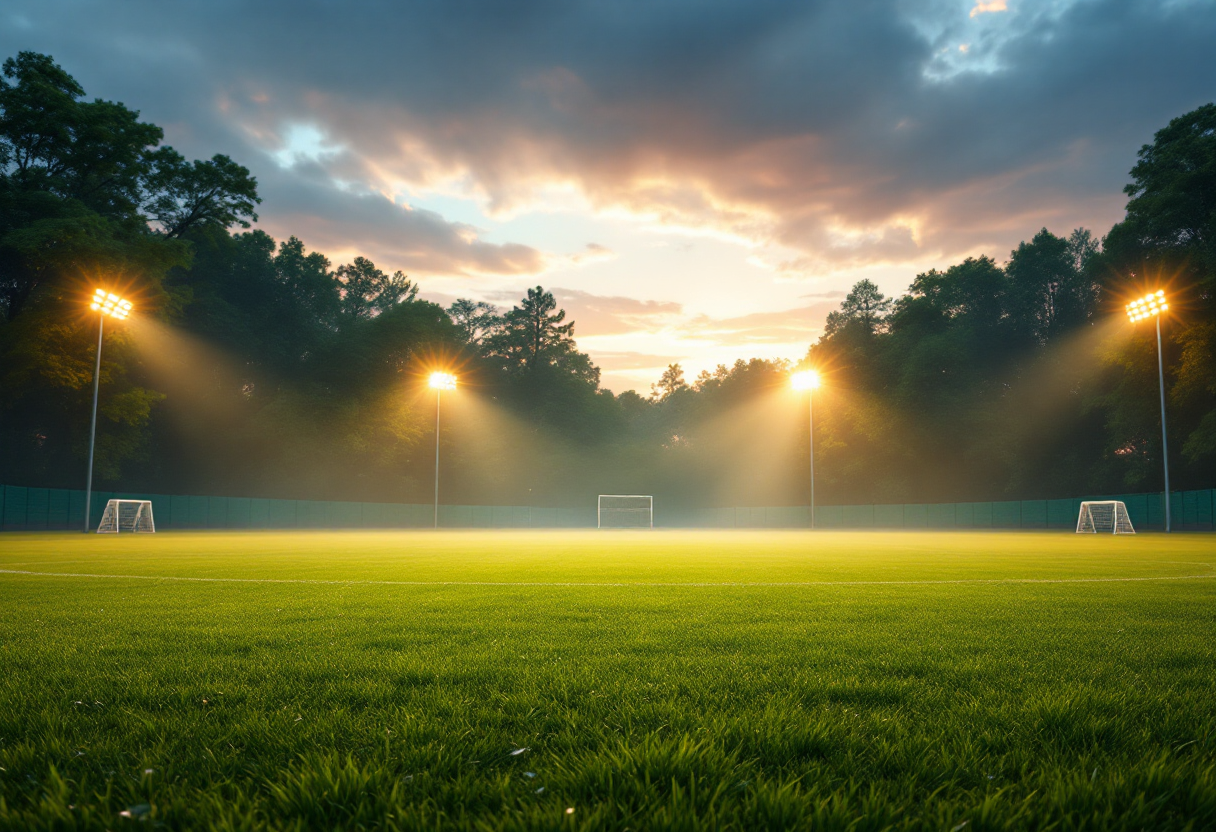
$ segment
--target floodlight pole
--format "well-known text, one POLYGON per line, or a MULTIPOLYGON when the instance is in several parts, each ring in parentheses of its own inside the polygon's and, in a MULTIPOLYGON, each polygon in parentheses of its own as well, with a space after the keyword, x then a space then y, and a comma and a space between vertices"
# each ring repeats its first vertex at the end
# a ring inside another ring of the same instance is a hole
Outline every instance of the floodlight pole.
POLYGON ((1161 329, 1161 314, 1156 314, 1156 330, 1158 353, 1159 387, 1161 414, 1162 442, 1165 498, 1165 530, 1167 534, 1171 531, 1171 510, 1170 505, 1171 499, 1168 460, 1168 452, 1163 367, 1161 329))
POLYGON ((808 389, 809 453, 810 495, 810 500, 809 504, 810 512, 810 527, 813 531, 815 527, 814 471, 813 419, 813 401, 814 389, 808 389))
POLYGON ((441 389, 436 387, 436 422, 435 435, 436 433, 435 458, 434 495, 434 529, 438 528, 439 487, 440 433, 440 415, 441 389))
POLYGON ((98 314, 99 326, 95 365, 88 459, 83 529, 85 533, 90 532, 91 495, 95 442, 95 436, 99 390, 99 379, 104 327, 104 314, 98 314))

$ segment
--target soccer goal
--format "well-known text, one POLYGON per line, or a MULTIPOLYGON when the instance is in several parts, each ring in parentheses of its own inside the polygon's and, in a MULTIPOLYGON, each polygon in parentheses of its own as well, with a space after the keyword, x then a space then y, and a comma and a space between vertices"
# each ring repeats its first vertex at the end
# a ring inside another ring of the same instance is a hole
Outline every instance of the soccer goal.
POLYGON ((107 502, 101 521, 97 530, 98 534, 105 533, 136 532, 145 533, 155 533, 155 528, 151 501, 143 500, 128 500, 112 499, 107 502))
POLYGON ((653 528, 653 497, 641 495, 598 495, 598 528, 653 528))
POLYGON ((1134 534, 1135 532, 1127 511, 1125 503, 1121 501, 1086 501, 1081 503, 1076 533, 1091 533, 1134 534))

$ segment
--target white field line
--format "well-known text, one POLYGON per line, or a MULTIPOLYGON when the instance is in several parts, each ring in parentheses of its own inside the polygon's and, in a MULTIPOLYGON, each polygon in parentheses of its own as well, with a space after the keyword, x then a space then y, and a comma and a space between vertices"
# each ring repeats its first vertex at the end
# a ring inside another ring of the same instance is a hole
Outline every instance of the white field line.
MULTIPOLYGON (((341 579, 337 580, 160 576, 144 575, 48 572, 7 569, 0 569, 0 574, 42 577, 219 583, 396 586, 545 587, 660 588, 664 587, 711 588, 715 587, 758 588, 854 586, 897 586, 981 584, 1073 584, 1203 580, 1216 578, 1216 572, 1194 575, 1126 577, 1058 578, 1016 578, 865 581, 861 580, 766 582, 572 582, 510 581, 468 581, 448 580, 426 581, 341 579)), ((1211 564, 1197 564, 1213 568, 1211 564)))

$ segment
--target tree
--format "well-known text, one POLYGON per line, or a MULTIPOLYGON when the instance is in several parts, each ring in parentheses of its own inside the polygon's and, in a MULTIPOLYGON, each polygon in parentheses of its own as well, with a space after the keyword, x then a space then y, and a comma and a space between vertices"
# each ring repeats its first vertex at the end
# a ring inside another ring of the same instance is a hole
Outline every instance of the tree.
POLYGON ((245 229, 258 218, 254 208, 261 200, 257 193, 257 183, 247 169, 221 154, 217 154, 208 161, 196 160, 190 163, 169 146, 150 153, 151 171, 144 181, 146 195, 143 209, 168 237, 179 238, 196 228, 209 225, 227 228, 237 225, 245 229))
POLYGON ((599 372, 585 355, 578 352, 573 338, 574 322, 564 323, 566 312, 558 309, 553 295, 539 286, 529 289, 519 305, 514 307, 503 316, 501 327, 486 341, 489 353, 501 359, 508 373, 530 375, 547 368, 554 368, 577 377, 594 385, 598 384, 599 372))
POLYGON ((652 399, 661 401, 669 398, 679 391, 689 389, 685 381, 683 370, 679 363, 669 365, 662 375, 659 382, 652 386, 652 399))
POLYGON ((399 304, 412 301, 417 297, 418 287, 399 270, 390 276, 380 270, 367 258, 357 256, 352 264, 340 266, 335 274, 342 287, 341 312, 349 319, 365 319, 388 310, 399 304))
POLYGON ((1018 328, 1042 344, 1088 319, 1096 301, 1095 287, 1087 281, 1078 263, 1087 261, 1093 255, 1092 244, 1083 228, 1075 231, 1071 240, 1058 237, 1044 228, 1028 243, 1024 241, 1012 253, 1005 270, 1009 279, 1012 294, 1010 312, 1018 328))
POLYGON ((455 301, 446 311, 464 336, 467 343, 480 346, 502 321, 495 306, 485 302, 462 298, 455 301))
MULTIPOLYGON (((1173 309, 1181 312, 1166 323, 1166 351, 1177 356, 1175 384, 1171 385, 1171 432, 1182 437, 1183 457, 1197 470, 1209 470, 1216 457, 1216 363, 1211 359, 1216 352, 1216 104, 1209 103, 1174 119, 1141 148, 1125 192, 1129 198, 1126 217, 1106 237, 1102 259, 1112 297, 1132 296, 1163 283, 1171 293, 1173 309)), ((1115 409, 1131 406, 1118 401, 1115 409)), ((1151 395, 1150 389, 1136 395, 1151 395)))
POLYGON ((890 312, 892 302, 883 295, 877 285, 867 279, 863 279, 856 284, 843 301, 839 310, 828 314, 825 326, 825 335, 830 335, 848 326, 855 326, 870 336, 877 331, 885 317, 890 312))
POLYGON ((143 181, 149 170, 147 154, 164 136, 160 127, 138 121, 139 114, 118 103, 103 101, 84 102, 82 87, 49 56, 28 51, 4 61, 0 83, 0 168, 8 186, 16 190, 45 192, 66 199, 73 199, 106 216, 127 218, 136 214, 143 181))
POLYGON ((1131 171, 1132 181, 1123 189, 1129 198, 1124 226, 1140 245, 1153 249, 1184 250, 1202 254, 1209 268, 1216 264, 1211 258, 1216 244, 1216 104, 1209 103, 1174 119, 1154 136, 1154 143, 1143 145, 1138 154, 1138 161, 1131 171))

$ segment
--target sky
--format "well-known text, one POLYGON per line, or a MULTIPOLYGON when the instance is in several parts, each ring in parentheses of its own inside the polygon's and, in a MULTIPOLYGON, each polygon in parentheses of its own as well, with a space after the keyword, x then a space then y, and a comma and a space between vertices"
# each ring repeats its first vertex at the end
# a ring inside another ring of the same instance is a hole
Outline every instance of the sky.
POLYGON ((1044 226, 1061 236, 1080 226, 1102 235, 1122 217, 1128 174, 1139 148, 1172 118, 1216 98, 1216 1, 986 0, 737 0, 515 0, 511 2, 348 0, 180 0, 6 0, 0 11, 0 55, 32 50, 50 54, 82 83, 89 96, 121 101, 165 129, 165 142, 192 158, 224 153, 252 170, 263 198, 257 226, 281 240, 292 234, 338 263, 364 255, 386 270, 402 269, 437 303, 468 296, 508 308, 536 284, 553 292, 612 390, 647 392, 669 363, 680 362, 688 376, 743 357, 800 359, 853 283, 868 277, 890 296, 902 294, 916 274, 985 253, 1000 261, 1044 226))

